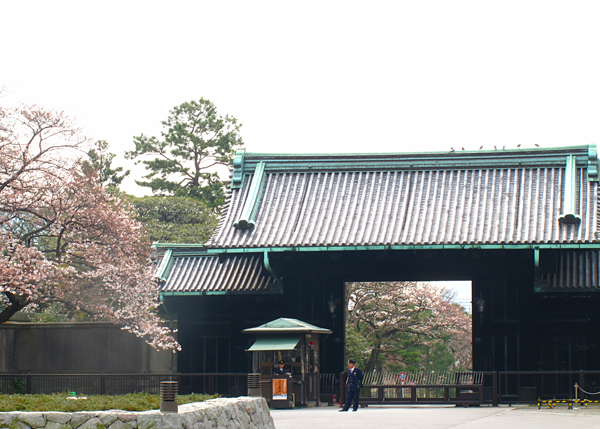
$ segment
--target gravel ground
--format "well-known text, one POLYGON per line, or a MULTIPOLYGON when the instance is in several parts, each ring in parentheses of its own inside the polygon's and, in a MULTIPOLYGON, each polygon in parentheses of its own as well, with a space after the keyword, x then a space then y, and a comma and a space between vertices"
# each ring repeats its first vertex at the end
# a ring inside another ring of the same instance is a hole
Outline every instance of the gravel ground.
POLYGON ((568 410, 566 406, 558 406, 552 409, 543 408, 538 410, 537 406, 518 406, 477 407, 403 406, 372 406, 361 408, 356 412, 338 412, 338 407, 327 407, 285 410, 270 410, 277 429, 317 429, 321 428, 334 429, 350 429, 354 428, 367 429, 406 428, 414 429, 427 428, 495 429, 504 428, 516 429, 523 428, 541 428, 545 429, 564 428, 600 428, 600 406, 591 406, 568 410))

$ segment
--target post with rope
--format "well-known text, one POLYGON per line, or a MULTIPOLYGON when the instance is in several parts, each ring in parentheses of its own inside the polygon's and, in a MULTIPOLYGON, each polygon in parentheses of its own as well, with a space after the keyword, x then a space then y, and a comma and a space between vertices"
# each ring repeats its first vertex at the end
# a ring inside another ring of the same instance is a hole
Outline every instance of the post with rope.
POLYGON ((577 383, 576 382, 574 386, 576 392, 575 393, 576 403, 580 402, 584 404, 587 408, 588 403, 600 403, 600 400, 591 400, 587 398, 582 400, 578 400, 578 392, 579 390, 585 394, 588 395, 600 395, 600 391, 596 392, 589 392, 585 390, 577 383))

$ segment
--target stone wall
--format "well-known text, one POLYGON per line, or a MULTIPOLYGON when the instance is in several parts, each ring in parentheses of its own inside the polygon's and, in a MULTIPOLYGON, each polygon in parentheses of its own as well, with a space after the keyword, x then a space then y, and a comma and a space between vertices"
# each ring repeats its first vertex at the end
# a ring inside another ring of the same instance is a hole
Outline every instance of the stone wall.
POLYGON ((275 429, 274 423, 269 411, 266 400, 262 398, 239 397, 241 398, 221 398, 179 406, 179 413, 162 413, 157 410, 142 412, 130 412, 115 410, 99 412, 77 412, 73 413, 55 412, 10 412, 0 413, 0 429, 35 429, 39 428, 50 429, 226 429, 275 429))
POLYGON ((176 372, 176 355, 168 351, 157 351, 148 345, 141 339, 123 330, 118 326, 107 323, 27 323, 7 322, 0 325, 0 372, 13 373, 169 373, 173 364, 176 372))

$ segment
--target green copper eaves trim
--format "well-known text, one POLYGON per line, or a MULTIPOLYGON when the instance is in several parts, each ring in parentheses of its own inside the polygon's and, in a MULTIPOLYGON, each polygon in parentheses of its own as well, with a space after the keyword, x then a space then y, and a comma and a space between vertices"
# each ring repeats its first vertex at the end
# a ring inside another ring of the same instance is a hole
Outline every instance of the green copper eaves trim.
POLYGON ((178 291, 176 292, 159 292, 160 297, 162 302, 162 297, 167 296, 198 296, 221 295, 226 295, 229 293, 226 291, 178 291))
POLYGON ((366 251, 373 250, 377 251, 396 250, 461 250, 465 249, 488 250, 513 250, 542 249, 600 249, 600 241, 595 243, 538 243, 516 244, 446 244, 424 245, 372 245, 350 246, 299 246, 277 247, 231 248, 211 248, 207 249, 204 245, 182 244, 155 243, 158 248, 172 249, 172 256, 216 256, 220 254, 241 254, 245 253, 262 254, 265 252, 288 252, 292 251, 303 252, 336 251, 366 251))
POLYGON ((205 254, 209 255, 228 254, 258 253, 269 252, 273 253, 294 251, 298 252, 349 251, 372 251, 405 250, 413 251, 422 250, 517 250, 540 249, 596 249, 600 250, 600 242, 596 243, 580 243, 576 244, 572 243, 516 244, 454 244, 432 245, 370 245, 352 246, 320 246, 298 247, 279 247, 247 248, 207 249, 205 254))
POLYGON ((165 296, 203 296, 244 295, 281 295, 283 292, 281 286, 270 288, 265 291, 247 291, 243 292, 231 291, 182 291, 160 292, 159 293, 160 302, 163 302, 165 296))
POLYGON ((191 248, 198 249, 206 249, 204 244, 194 243, 167 243, 153 242, 152 247, 156 249, 160 248, 169 249, 191 248))

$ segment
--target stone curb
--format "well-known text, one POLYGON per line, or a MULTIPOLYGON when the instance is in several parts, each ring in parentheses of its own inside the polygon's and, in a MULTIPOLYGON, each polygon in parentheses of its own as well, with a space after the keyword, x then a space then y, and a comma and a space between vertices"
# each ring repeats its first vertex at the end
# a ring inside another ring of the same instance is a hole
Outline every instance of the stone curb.
POLYGON ((237 398, 219 398, 206 401, 179 406, 179 413, 162 413, 157 410, 141 412, 128 412, 120 410, 96 412, 77 412, 73 413, 53 412, 8 412, 0 413, 0 429, 180 429, 276 429, 265 398, 245 397, 237 398))

